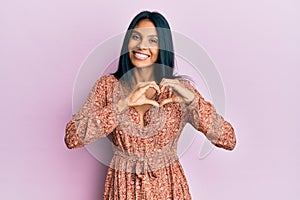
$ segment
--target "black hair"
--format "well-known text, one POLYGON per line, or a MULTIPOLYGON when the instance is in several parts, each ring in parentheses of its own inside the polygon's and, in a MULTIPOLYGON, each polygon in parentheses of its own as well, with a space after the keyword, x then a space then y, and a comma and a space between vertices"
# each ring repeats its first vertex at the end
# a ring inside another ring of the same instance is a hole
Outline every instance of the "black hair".
POLYGON ((173 74, 174 70, 174 53, 173 42, 170 27, 167 21, 164 16, 157 12, 144 11, 137 14, 131 22, 126 32, 122 47, 117 71, 113 74, 118 80, 125 75, 128 71, 134 68, 134 67, 130 60, 129 56, 128 47, 129 40, 131 36, 132 31, 134 28, 141 20, 146 19, 150 20, 157 28, 157 30, 159 41, 159 53, 158 58, 156 62, 161 67, 154 67, 155 78, 159 83, 162 78, 176 78, 173 74))

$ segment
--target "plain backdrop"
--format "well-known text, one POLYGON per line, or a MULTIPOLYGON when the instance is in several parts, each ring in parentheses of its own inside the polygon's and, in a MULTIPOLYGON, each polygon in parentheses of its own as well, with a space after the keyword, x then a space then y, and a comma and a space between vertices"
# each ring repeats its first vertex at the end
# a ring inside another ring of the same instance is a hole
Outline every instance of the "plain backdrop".
POLYGON ((132 18, 142 10, 159 11, 169 20, 172 29, 191 38, 205 49, 214 62, 223 82, 226 98, 226 113, 224 117, 234 125, 238 142, 235 150, 231 152, 216 148, 206 159, 198 160, 197 153, 204 137, 200 132, 191 146, 181 159, 189 184, 191 193, 194 200, 241 199, 247 200, 254 199, 299 200, 300 178, 299 146, 300 142, 299 116, 300 86, 299 71, 300 63, 300 25, 299 2, 294 0, 281 1, 277 0, 230 1, 170 1, 132 1, 60 0, 44 1, 30 0, 26 1, 2 0, 0 10, 0 89, 1 93, 0 116, 1 123, 0 168, 1 199, 18 200, 98 200, 102 199, 106 167, 97 160, 84 148, 73 150, 67 149, 64 143, 65 125, 72 117, 72 98, 73 86, 78 72, 83 61, 98 44, 117 34, 126 30, 132 18))

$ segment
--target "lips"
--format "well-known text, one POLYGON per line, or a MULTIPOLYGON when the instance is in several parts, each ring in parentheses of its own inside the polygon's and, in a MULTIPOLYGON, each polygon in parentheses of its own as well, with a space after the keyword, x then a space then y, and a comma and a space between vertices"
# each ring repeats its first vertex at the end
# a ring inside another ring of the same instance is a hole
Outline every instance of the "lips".
POLYGON ((136 59, 141 60, 145 60, 151 56, 149 55, 144 53, 133 51, 133 54, 136 59))

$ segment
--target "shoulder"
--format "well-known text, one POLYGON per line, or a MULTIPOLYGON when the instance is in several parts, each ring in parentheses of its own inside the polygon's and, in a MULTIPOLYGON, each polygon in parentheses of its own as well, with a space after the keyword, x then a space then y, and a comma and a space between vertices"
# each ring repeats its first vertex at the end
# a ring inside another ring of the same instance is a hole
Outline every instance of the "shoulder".
POLYGON ((95 82, 93 87, 92 90, 96 91, 98 93, 108 92, 113 91, 118 82, 114 75, 108 74, 109 75, 104 75, 100 76, 96 82, 95 82))
POLYGON ((118 81, 118 79, 116 79, 114 75, 110 74, 106 75, 104 75, 99 78, 96 82, 96 85, 101 86, 111 86, 115 85, 118 81))
POLYGON ((98 78, 97 82, 117 82, 118 81, 116 77, 115 76, 111 74, 106 74, 108 75, 103 75, 98 78))
POLYGON ((196 94, 196 96, 203 98, 201 94, 198 90, 196 84, 192 79, 183 77, 183 78, 181 77, 177 79, 179 80, 179 82, 186 88, 195 94, 196 94))
POLYGON ((177 80, 187 88, 192 89, 193 88, 194 89, 195 88, 194 85, 193 81, 183 77, 179 77, 181 78, 176 78, 177 80))

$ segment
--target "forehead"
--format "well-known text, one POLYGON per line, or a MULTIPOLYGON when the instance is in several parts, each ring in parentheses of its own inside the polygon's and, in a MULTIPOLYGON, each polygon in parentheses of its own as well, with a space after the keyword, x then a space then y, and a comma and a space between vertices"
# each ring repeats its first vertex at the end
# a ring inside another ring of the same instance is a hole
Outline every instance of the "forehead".
POLYGON ((139 32, 143 34, 149 34, 156 35, 157 33, 156 28, 153 22, 147 19, 145 19, 138 22, 138 23, 134 28, 134 30, 139 32))

